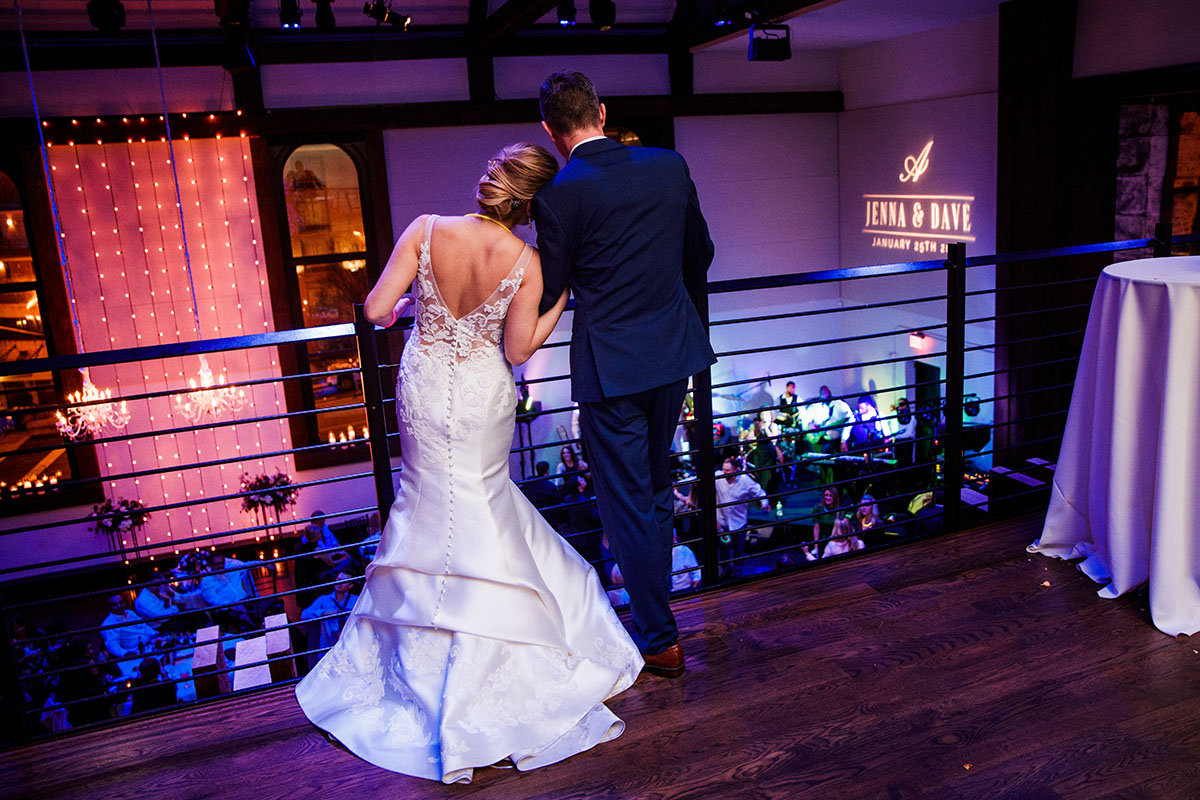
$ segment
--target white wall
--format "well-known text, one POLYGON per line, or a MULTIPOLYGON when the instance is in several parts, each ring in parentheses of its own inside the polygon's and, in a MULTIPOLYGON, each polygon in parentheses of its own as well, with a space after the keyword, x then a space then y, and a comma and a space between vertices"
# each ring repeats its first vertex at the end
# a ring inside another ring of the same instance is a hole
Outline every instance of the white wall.
POLYGON ((320 107, 468 100, 469 96, 466 62, 461 59, 428 59, 422 60, 349 63, 264 65, 261 72, 265 108, 320 107))
POLYGON ((837 114, 823 113, 679 118, 676 122, 676 147, 687 159, 717 251, 709 280, 722 280, 770 274, 829 269, 837 266, 837 114))
MULTIPOLYGON (((998 49, 998 17, 993 15, 843 51, 838 64, 847 109, 839 118, 840 255, 842 267, 940 258, 948 241, 966 241, 969 255, 995 252, 998 49), (903 202, 907 213, 902 224, 874 225, 866 210, 871 200, 903 202), (970 202, 970 228, 959 222, 931 231, 934 202, 944 209, 970 202), (925 168, 914 183, 909 171, 930 141, 925 168), (911 213, 917 203, 922 207, 923 223, 916 226, 911 213), (936 200, 932 197, 971 197, 970 201, 936 200), (891 236, 865 232, 882 229, 896 231, 891 236), (904 195, 908 198, 871 198, 867 195, 904 195)), ((935 354, 945 350, 945 303, 937 301, 843 315, 848 332, 859 335, 876 332, 881 337, 846 344, 841 355, 845 364, 916 356, 908 343, 908 333, 919 329, 931 335, 935 354)), ((945 294, 945 274, 940 272, 847 282, 840 287, 843 304, 849 306, 945 294)), ((878 392, 879 409, 887 410, 902 394, 914 398, 913 389, 887 391, 913 382, 911 361, 856 368, 844 377, 844 384, 878 392)), ((966 365, 967 375, 991 371, 993 362, 991 349, 970 352, 966 365)), ((989 345, 995 340, 991 322, 968 326, 968 346, 989 345)), ((969 298, 967 319, 987 317, 995 313, 992 295, 969 298)), ((977 268, 968 273, 969 291, 994 288, 993 268, 977 268)), ((986 398, 993 396, 991 377, 968 380, 967 390, 986 398)), ((984 403, 978 422, 990 422, 992 405, 984 403)), ((944 371, 943 357, 922 358, 944 371)))
POLYGON ((998 84, 999 29, 997 16, 992 15, 928 31, 880 41, 867 45, 842 51, 839 58, 838 72, 847 110, 995 91, 998 84))
POLYGON ((541 86, 546 77, 557 71, 576 70, 583 72, 593 81, 601 101, 608 97, 628 95, 669 95, 670 87, 667 55, 654 54, 633 54, 629 55, 583 55, 559 56, 503 57, 494 59, 495 90, 498 100, 537 98, 541 86))
MULTIPOLYGON (((160 93, 157 71, 152 68, 62 71, 37 71, 33 73, 33 86, 41 117, 162 114, 162 93, 171 112, 227 111, 233 109, 233 91, 231 76, 220 66, 170 67, 163 69, 163 92, 160 93)), ((34 117, 29 80, 25 72, 0 72, 0 117, 34 117)))
POLYGON ((1076 35, 1074 69, 1074 77, 1086 77, 1200 62, 1200 6, 1193 0, 1140 0, 1136 4, 1124 0, 1077 0, 1076 35))
POLYGON ((744 48, 734 49, 709 48, 694 54, 694 89, 697 94, 723 93, 753 91, 761 92, 776 91, 825 91, 838 89, 838 55, 836 51, 794 51, 791 60, 778 62, 748 61, 744 48))

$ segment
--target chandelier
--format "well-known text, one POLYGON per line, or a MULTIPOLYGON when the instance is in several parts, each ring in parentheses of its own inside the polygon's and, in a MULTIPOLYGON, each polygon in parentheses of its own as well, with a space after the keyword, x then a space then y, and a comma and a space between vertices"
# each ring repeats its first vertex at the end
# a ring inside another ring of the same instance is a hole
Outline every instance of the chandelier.
POLYGON ((124 399, 118 404, 114 402, 102 402, 111 400, 112 389, 98 390, 91 381, 88 369, 84 368, 80 370, 83 380, 83 387, 81 391, 69 394, 67 398, 70 404, 65 413, 61 410, 56 411, 56 426, 62 436, 74 441, 89 436, 94 437, 99 435, 105 426, 117 429, 125 426, 131 417, 124 399))
POLYGON ((200 355, 199 385, 195 378, 189 379, 191 391, 175 397, 175 407, 191 424, 197 424, 204 415, 215 419, 227 412, 232 413, 241 409, 245 402, 245 392, 241 387, 208 388, 218 384, 224 384, 226 379, 223 373, 215 380, 205 356, 200 355))

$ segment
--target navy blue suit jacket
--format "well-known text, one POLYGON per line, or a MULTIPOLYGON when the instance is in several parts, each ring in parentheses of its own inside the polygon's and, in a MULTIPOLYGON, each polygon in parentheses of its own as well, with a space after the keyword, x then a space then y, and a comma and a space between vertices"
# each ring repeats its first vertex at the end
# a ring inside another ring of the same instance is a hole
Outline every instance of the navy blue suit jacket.
POLYGON ((713 258, 713 245, 684 158, 676 152, 657 148, 627 147, 608 138, 580 144, 562 170, 535 196, 533 210, 544 279, 543 312, 556 301, 565 286, 570 285, 576 302, 571 343, 572 397, 584 403, 636 393, 672 383, 696 373, 717 361, 689 292, 705 292, 707 270, 713 258))

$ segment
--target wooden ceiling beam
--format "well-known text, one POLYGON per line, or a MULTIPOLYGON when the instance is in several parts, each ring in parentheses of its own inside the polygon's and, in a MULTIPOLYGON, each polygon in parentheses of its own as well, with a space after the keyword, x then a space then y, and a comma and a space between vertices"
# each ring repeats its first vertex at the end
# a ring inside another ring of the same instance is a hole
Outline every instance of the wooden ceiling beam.
POLYGON ((509 0, 489 16, 474 44, 478 47, 489 48, 501 41, 514 35, 533 24, 557 5, 556 0, 509 0))

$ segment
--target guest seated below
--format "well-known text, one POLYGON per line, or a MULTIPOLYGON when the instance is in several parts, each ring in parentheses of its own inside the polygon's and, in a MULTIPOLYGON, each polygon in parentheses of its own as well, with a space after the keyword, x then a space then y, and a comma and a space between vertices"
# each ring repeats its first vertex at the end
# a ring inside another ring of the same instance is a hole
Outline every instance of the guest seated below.
POLYGON ((325 520, 325 515, 322 510, 318 509, 313 511, 306 528, 316 531, 320 545, 320 549, 328 549, 341 547, 340 543, 325 520))
POLYGON ((162 683, 163 679, 161 667, 157 659, 148 657, 138 665, 138 676, 131 681, 131 714, 173 705, 177 702, 176 684, 172 682, 162 683))
POLYGON ((564 521, 563 509, 553 508, 561 503, 559 487, 549 478, 550 466, 549 462, 542 460, 535 465, 535 479, 521 485, 520 489, 534 506, 539 509, 550 524, 558 530, 564 521))
POLYGON ((629 605, 630 599, 627 590, 624 588, 623 577, 619 568, 614 562, 609 573, 611 583, 609 588, 606 593, 610 603, 614 607, 629 605))
POLYGON ((209 564, 212 571, 201 578, 200 589, 205 603, 213 609, 212 613, 216 622, 224 631, 236 633, 254 630, 260 627, 261 619, 255 621, 256 610, 251 602, 258 597, 246 562, 226 557, 217 551, 210 556, 209 564))
MULTIPOLYGON (((823 542, 833 535, 833 527, 840 514, 840 496, 837 487, 829 486, 824 489, 822 495, 822 502, 815 506, 812 511, 813 523, 812 547, 814 560, 822 554, 825 546, 823 542)), ((805 547, 805 555, 809 554, 809 548, 805 547)))
POLYGON ((587 560, 594 563, 601 556, 600 543, 600 532, 601 524, 588 474, 564 477, 565 488, 561 497, 567 522, 564 532, 569 544, 587 560))
POLYGON ((671 583, 671 592, 694 590, 699 587, 701 582, 701 575, 697 558, 691 548, 686 545, 679 543, 678 534, 673 537, 674 545, 672 550, 671 583))
MULTIPOLYGON (((588 463, 579 456, 573 447, 569 445, 564 445, 560 451, 560 463, 557 469, 557 475, 563 476, 567 473, 577 473, 581 472, 585 474, 588 469, 588 463)), ((560 488, 565 488, 569 483, 562 476, 558 480, 560 488)), ((571 478, 568 474, 567 479, 571 478)))
POLYGON ((101 623, 101 627, 107 629, 100 632, 107 651, 116 658, 125 658, 151 648, 158 633, 154 628, 147 624, 132 610, 128 608, 127 601, 123 595, 114 595, 108 599, 109 613, 101 623))
POLYGON ((849 520, 839 517, 834 523, 832 531, 832 539, 826 544, 821 557, 826 558, 845 554, 854 551, 863 549, 865 545, 859 537, 855 536, 849 520))
POLYGON ((111 718, 113 714, 113 702, 121 696, 107 693, 107 682, 101 673, 101 665, 97 662, 90 645, 83 640, 70 640, 58 649, 51 663, 55 669, 65 669, 57 676, 53 702, 64 704, 68 725, 75 727, 111 718))
POLYGON ((749 502, 757 498, 764 512, 770 508, 764 490, 755 480, 745 473, 738 474, 740 465, 734 458, 726 458, 715 481, 717 526, 721 536, 719 561, 723 562, 722 573, 737 577, 741 576, 746 537, 749 502))
POLYGON ((295 586, 299 591, 296 596, 297 603, 302 608, 307 606, 326 589, 309 590, 309 587, 330 583, 340 571, 353 568, 353 559, 343 551, 319 552, 328 546, 338 547, 337 543, 329 544, 332 535, 325 537, 321 525, 311 523, 301 531, 301 538, 297 541, 294 552, 297 557, 293 562, 293 571, 295 586))
POLYGON ((880 516, 879 508, 874 498, 869 494, 864 494, 860 500, 860 504, 856 510, 853 522, 853 528, 856 533, 872 536, 881 533, 884 523, 880 516))
POLYGON ((179 617, 180 611, 170 584, 165 582, 145 587, 139 592, 134 601, 134 609, 138 616, 157 631, 172 632, 183 630, 179 617))
POLYGON ((335 577, 336 583, 333 590, 316 598, 301 614, 302 620, 319 620, 319 624, 310 630, 316 633, 315 641, 310 632, 309 649, 328 649, 337 641, 346 618, 346 614, 353 608, 360 595, 351 592, 355 585, 354 576, 349 570, 338 573, 335 577))

